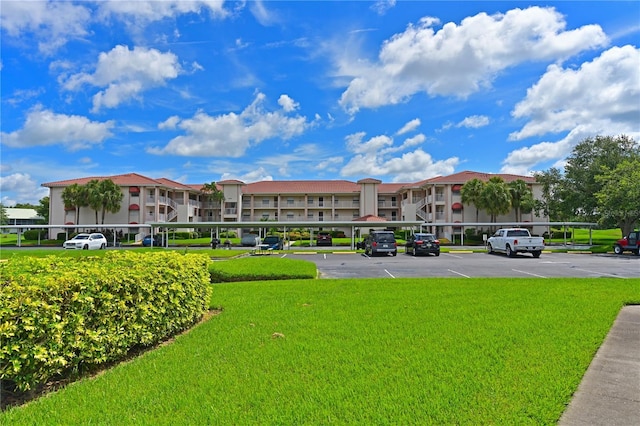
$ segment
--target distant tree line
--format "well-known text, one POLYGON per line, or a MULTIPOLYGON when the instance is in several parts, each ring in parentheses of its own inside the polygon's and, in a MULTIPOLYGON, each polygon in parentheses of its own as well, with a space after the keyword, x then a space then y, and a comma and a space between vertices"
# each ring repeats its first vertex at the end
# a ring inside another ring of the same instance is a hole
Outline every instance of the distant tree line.
POLYGON ((623 235, 627 235, 640 222, 640 144, 625 135, 616 137, 600 136, 585 139, 574 147, 564 166, 564 174, 556 166, 535 175, 537 182, 542 183, 542 199, 535 201, 535 210, 549 216, 552 221, 581 221, 596 222, 605 228, 619 227, 623 235))

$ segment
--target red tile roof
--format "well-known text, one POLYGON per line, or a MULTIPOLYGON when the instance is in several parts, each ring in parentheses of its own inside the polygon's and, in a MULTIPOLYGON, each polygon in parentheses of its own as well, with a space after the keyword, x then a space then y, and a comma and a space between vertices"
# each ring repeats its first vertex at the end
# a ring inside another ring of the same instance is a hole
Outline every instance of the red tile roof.
POLYGON ((524 176, 509 174, 497 174, 485 173, 470 171, 463 171, 452 175, 440 176, 427 180, 424 184, 440 183, 463 184, 470 180, 476 178, 482 181, 487 181, 492 177, 497 176, 502 178, 505 182, 509 182, 521 179, 528 183, 535 183, 535 178, 530 176, 524 176))
POLYGON ((52 182, 44 183, 40 186, 47 187, 64 187, 72 185, 76 183, 83 186, 93 179, 100 180, 111 179, 116 184, 120 186, 159 186, 163 185, 157 180, 146 177, 136 173, 125 174, 112 176, 94 176, 74 179, 52 182))

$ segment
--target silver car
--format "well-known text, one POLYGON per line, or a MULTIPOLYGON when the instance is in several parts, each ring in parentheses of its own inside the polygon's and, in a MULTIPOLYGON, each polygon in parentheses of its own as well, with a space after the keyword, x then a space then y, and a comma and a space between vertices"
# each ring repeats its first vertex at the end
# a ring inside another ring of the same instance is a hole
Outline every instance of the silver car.
POLYGON ((66 249, 71 249, 94 250, 105 249, 107 246, 107 239, 103 234, 99 233, 82 233, 75 236, 71 239, 64 242, 63 247, 66 249))

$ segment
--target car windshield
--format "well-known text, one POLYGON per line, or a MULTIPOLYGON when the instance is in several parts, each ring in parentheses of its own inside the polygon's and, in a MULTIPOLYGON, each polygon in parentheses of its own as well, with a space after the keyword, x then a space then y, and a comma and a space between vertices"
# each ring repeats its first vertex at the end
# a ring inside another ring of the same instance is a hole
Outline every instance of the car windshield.
POLYGON ((279 241, 279 237, 275 236, 268 236, 263 239, 264 243, 275 243, 279 241))
POLYGON ((435 240, 435 237, 431 234, 416 234, 415 237, 416 240, 431 241, 435 240))
POLYGON ((76 236, 72 239, 76 240, 80 240, 87 239, 89 238, 89 235, 84 234, 80 234, 76 236))
POLYGON ((380 242, 394 242, 395 240, 395 238, 393 234, 379 234, 376 239, 380 242))

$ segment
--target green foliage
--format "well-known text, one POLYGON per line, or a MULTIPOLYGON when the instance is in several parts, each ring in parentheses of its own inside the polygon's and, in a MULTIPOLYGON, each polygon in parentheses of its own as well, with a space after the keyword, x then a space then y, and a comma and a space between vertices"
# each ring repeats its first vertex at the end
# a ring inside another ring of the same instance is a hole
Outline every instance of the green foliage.
POLYGON ((280 280, 304 278, 316 278, 317 272, 315 264, 312 262, 295 259, 282 258, 274 256, 262 256, 258 257, 246 257, 224 261, 214 262, 209 265, 209 272, 213 283, 241 281, 274 280, 280 280))
POLYGON ((41 258, 30 257, 16 258, 0 264, 3 279, 0 299, 0 379, 13 382, 19 390, 28 390, 57 374, 119 359, 134 347, 152 345, 187 328, 200 318, 207 308, 211 290, 207 271, 208 257, 200 255, 183 256, 170 251, 141 254, 131 252, 109 251, 101 257, 87 256, 72 259, 52 256, 41 258))
POLYGON ((30 230, 24 231, 22 235, 25 240, 28 240, 35 241, 39 239, 41 240, 46 238, 48 233, 48 230, 44 229, 40 230, 30 230))
POLYGON ((601 219, 601 223, 615 222, 620 228, 623 235, 627 235, 634 229, 634 225, 640 221, 640 155, 638 157, 622 161, 612 169, 604 169, 601 175, 596 176, 596 182, 602 185, 602 189, 595 194, 598 202, 599 209, 602 213, 601 219))
POLYGON ((0 225, 7 225, 9 220, 4 206, 1 202, 0 204, 0 225))
POLYGON ((202 424, 273 425, 316 424, 360 425, 381 424, 488 425, 556 425, 624 303, 640 303, 639 283, 614 278, 570 279, 451 279, 431 277, 400 279, 298 280, 283 282, 248 282, 215 286, 210 305, 223 308, 222 313, 179 337, 176 342, 106 372, 97 379, 83 381, 25 406, 0 414, 0 423, 8 425, 43 424, 97 424, 101 425, 202 424))

